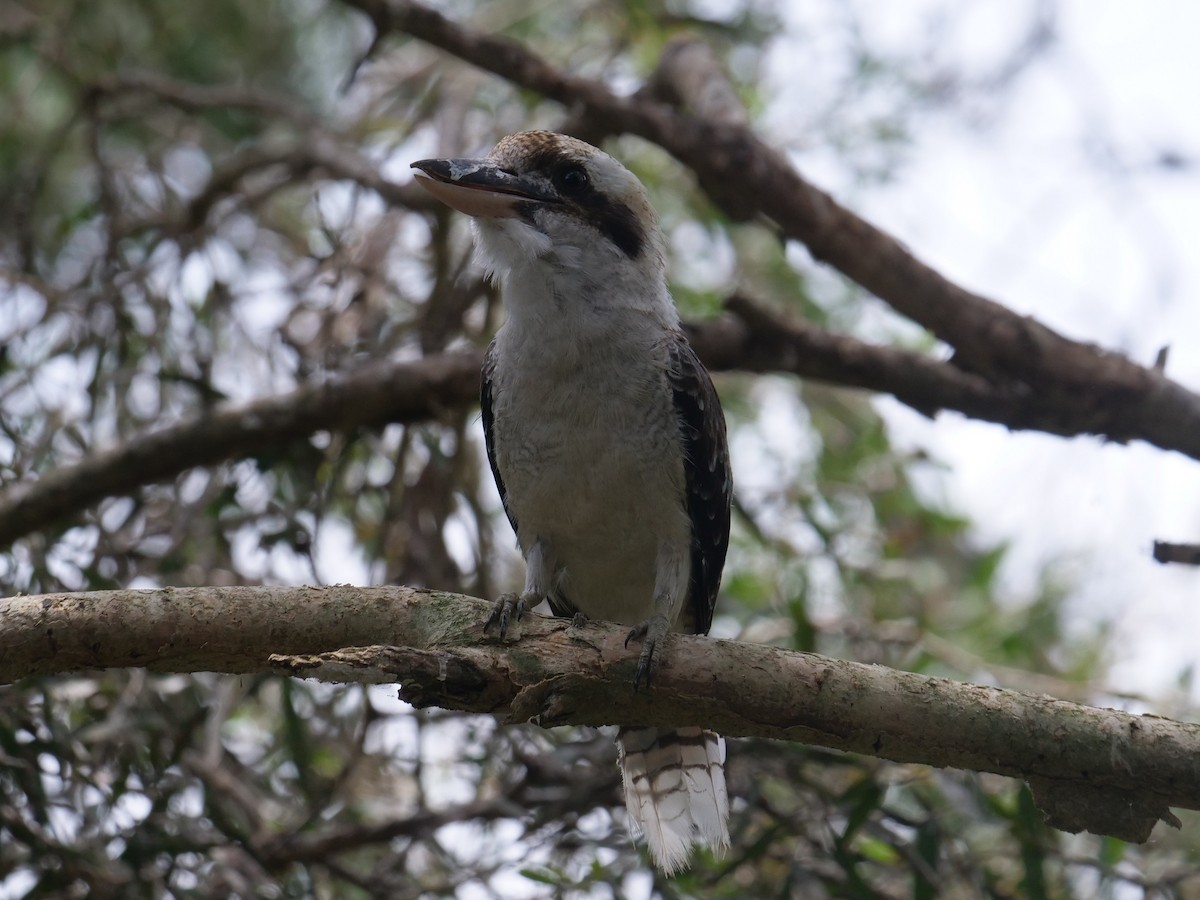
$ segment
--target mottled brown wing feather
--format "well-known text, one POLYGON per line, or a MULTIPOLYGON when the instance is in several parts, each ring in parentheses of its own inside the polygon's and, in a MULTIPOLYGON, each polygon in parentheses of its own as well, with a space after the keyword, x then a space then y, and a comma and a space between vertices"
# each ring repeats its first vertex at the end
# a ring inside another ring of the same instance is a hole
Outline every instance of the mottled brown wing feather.
POLYGON ((710 630, 729 540, 732 481, 725 421, 718 396, 709 375, 682 334, 676 333, 671 340, 669 378, 683 443, 688 514, 692 524, 692 557, 689 599, 696 633, 705 634, 710 630))

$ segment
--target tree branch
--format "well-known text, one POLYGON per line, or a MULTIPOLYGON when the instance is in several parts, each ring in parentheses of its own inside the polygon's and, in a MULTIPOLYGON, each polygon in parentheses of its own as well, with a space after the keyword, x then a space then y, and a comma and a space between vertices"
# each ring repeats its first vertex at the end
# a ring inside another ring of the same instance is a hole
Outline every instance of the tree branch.
MULTIPOLYGON (((146 484, 173 478, 191 467, 209 465, 252 454, 317 431, 424 421, 446 410, 477 402, 481 352, 472 350, 428 356, 417 361, 376 363, 284 394, 240 404, 231 404, 139 437, 0 492, 0 548, 108 497, 129 493, 146 484)), ((1100 431, 1101 424, 1085 404, 1062 404, 1059 398, 1017 383, 996 384, 981 376, 912 351, 872 345, 777 312, 737 294, 726 301, 729 317, 684 325, 704 365, 713 371, 776 372, 889 394, 930 418, 945 408, 1015 429, 1035 429, 1064 436, 1100 431)))
POLYGON ((1175 543, 1155 540, 1153 547, 1153 557, 1155 561, 1165 564, 1170 563, 1176 563, 1196 566, 1200 566, 1200 544, 1190 543, 1175 543))
POLYGON ((575 110, 609 133, 633 133, 657 144, 693 170, 706 193, 728 216, 741 221, 764 216, 785 236, 803 242, 815 258, 827 262, 956 349, 955 364, 999 383, 1016 380, 1064 409, 1076 406, 1093 425, 1088 429, 1121 443, 1135 438, 1200 459, 1200 398, 1154 369, 1139 366, 1119 354, 1065 338, 1037 321, 956 285, 911 254, 903 244, 845 208, 801 177, 782 154, 762 143, 749 128, 731 121, 709 122, 684 114, 643 96, 619 97, 599 81, 568 75, 511 40, 471 31, 413 0, 343 0, 370 15, 379 33, 407 33, 466 61, 575 110))
POLYGON ((17 483, 0 494, 0 547, 76 512, 107 496, 123 494, 143 485, 172 478, 192 467, 253 454, 281 442, 305 437, 315 431, 430 420, 446 409, 472 402, 478 395, 480 355, 471 353, 453 353, 426 357, 416 362, 391 361, 369 365, 321 384, 307 385, 294 391, 245 403, 220 406, 195 418, 132 439, 108 450, 95 452, 76 463, 48 471, 37 480, 17 483))
POLYGON ((1117 414, 1112 406, 1084 403, 1079 396, 1038 390, 1018 380, 996 380, 914 351, 870 344, 853 337, 825 330, 801 318, 787 316, 737 294, 724 304, 735 317, 702 329, 688 326, 689 335, 702 359, 712 370, 734 369, 755 372, 784 372, 841 386, 861 388, 888 394, 931 419, 942 410, 953 410, 976 419, 1001 424, 1012 430, 1036 430, 1061 436, 1105 434, 1117 414), (720 341, 713 339, 720 328, 720 341))
POLYGON ((706 725, 730 736, 757 736, 809 743, 898 761, 964 768, 1025 778, 1055 827, 1109 834, 1143 842, 1159 819, 1178 824, 1169 807, 1200 808, 1200 726, 1079 705, 1045 696, 962 683, 772 647, 676 634, 652 691, 632 692, 636 655, 624 647, 625 628, 597 621, 576 629, 569 621, 532 615, 520 624, 517 637, 503 642, 481 633, 488 603, 459 595, 400 587, 364 588, 340 587, 174 588, 18 597, 0 601, 0 682, 97 668, 143 666, 157 671, 280 672, 335 681, 401 684, 400 696, 416 705, 506 715, 509 721, 542 724, 609 724, 706 725), (366 646, 384 638, 394 646, 366 646))

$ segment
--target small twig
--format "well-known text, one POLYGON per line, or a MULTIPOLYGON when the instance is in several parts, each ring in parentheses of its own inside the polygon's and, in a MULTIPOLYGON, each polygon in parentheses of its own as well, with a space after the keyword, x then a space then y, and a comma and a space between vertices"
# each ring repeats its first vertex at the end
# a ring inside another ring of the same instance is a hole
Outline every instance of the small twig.
POLYGON ((1200 544, 1182 543, 1171 543, 1163 541, 1155 541, 1153 548, 1153 558, 1158 562, 1163 564, 1174 563, 1196 566, 1200 566, 1200 544))

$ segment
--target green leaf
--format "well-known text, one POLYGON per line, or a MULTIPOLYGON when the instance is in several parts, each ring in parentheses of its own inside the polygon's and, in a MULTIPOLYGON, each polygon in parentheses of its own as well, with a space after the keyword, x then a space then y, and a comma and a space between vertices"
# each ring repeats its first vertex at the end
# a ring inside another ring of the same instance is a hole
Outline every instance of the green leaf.
POLYGON ((843 793, 839 800, 839 805, 850 805, 845 829, 838 840, 845 845, 878 808, 884 795, 883 789, 870 777, 865 777, 843 793))
MULTIPOLYGON (((941 832, 935 819, 930 819, 922 824, 918 830, 916 838, 916 847, 918 858, 922 860, 931 872, 937 874, 941 832)), ((913 900, 932 900, 938 895, 938 885, 929 879, 921 869, 914 867, 913 900)))

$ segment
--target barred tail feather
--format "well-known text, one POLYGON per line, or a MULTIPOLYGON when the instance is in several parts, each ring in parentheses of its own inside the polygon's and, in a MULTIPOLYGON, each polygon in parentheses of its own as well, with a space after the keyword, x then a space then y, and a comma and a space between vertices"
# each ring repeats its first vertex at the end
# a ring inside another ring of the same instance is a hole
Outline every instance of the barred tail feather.
POLYGON ((706 845, 719 852, 728 846, 728 797, 724 774, 725 742, 718 734, 697 727, 669 729, 623 727, 618 731, 619 758, 632 830, 645 834, 655 864, 669 876, 685 867, 694 843, 706 845))

